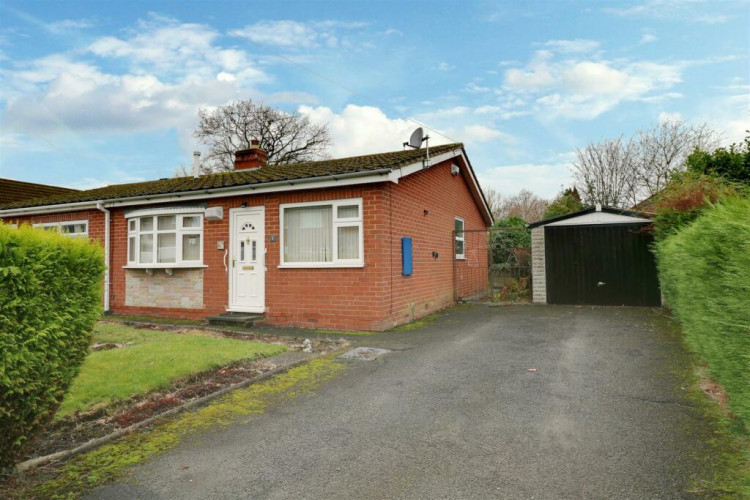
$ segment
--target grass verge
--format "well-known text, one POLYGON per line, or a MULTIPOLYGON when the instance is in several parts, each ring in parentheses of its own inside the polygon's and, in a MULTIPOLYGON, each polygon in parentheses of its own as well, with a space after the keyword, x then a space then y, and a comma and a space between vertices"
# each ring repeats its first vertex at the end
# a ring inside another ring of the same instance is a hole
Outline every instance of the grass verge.
POLYGON ((232 392, 205 407, 194 412, 180 415, 149 431, 136 433, 86 454, 76 457, 62 467, 56 477, 40 485, 15 492, 17 498, 41 497, 46 498, 66 498, 75 497, 96 486, 112 481, 124 473, 127 467, 146 461, 173 448, 188 434, 218 425, 227 425, 244 416, 263 413, 270 403, 283 398, 292 398, 312 391, 322 383, 333 378, 346 369, 345 365, 336 362, 334 355, 316 359, 259 383, 232 392))
POLYGON ((683 355, 673 360, 671 370, 696 409, 695 418, 682 430, 703 444, 693 451, 691 459, 696 468, 693 474, 692 487, 688 492, 691 496, 706 498, 750 498, 750 437, 746 432, 742 421, 728 413, 725 405, 721 405, 704 391, 705 386, 717 387, 715 383, 707 378, 705 368, 699 358, 687 348, 685 336, 676 320, 665 314, 662 318, 672 341, 680 343, 683 347, 683 355))
POLYGON ((242 359, 251 359, 274 355, 287 349, 280 345, 203 336, 181 334, 135 328, 124 325, 101 323, 94 330, 94 343, 127 344, 127 347, 91 352, 86 359, 68 394, 64 400, 57 415, 58 419, 79 410, 84 410, 148 392, 166 386, 176 379, 242 359))

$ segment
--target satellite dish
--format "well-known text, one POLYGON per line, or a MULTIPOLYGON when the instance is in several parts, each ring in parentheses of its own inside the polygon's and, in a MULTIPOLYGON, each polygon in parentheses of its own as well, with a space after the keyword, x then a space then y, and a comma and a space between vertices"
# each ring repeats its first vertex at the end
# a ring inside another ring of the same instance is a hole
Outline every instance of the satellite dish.
POLYGON ((404 146, 407 146, 416 149, 420 149, 422 142, 429 140, 429 136, 424 136, 423 128, 419 127, 412 133, 410 138, 408 142, 403 143, 404 146))
POLYGON ((409 142, 409 146, 416 149, 420 148, 423 141, 423 130, 421 126, 412 133, 409 142))

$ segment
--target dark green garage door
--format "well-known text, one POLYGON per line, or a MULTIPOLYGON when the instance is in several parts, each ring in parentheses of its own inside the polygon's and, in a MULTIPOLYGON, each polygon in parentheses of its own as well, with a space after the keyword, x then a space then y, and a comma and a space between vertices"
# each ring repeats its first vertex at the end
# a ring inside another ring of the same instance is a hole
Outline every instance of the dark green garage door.
POLYGON ((547 302, 552 304, 611 305, 660 306, 660 293, 654 256, 649 249, 653 237, 642 229, 643 225, 627 224, 611 225, 565 226, 545 226, 545 250, 547 293, 547 302))

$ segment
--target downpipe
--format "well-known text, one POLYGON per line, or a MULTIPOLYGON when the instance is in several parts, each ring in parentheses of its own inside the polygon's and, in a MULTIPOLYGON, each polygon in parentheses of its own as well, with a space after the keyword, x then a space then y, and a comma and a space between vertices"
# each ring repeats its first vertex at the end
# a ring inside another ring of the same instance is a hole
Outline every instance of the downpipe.
POLYGON ((110 217, 110 211, 104 207, 103 202, 97 202, 96 207, 98 210, 104 213, 105 224, 104 241, 105 263, 104 290, 104 311, 106 315, 110 310, 110 217))

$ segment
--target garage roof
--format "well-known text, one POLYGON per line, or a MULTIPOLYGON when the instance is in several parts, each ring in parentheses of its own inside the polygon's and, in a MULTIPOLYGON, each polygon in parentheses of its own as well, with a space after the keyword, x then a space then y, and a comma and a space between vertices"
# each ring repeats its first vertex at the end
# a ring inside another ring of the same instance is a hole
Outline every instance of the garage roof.
POLYGON ((649 223, 655 215, 651 213, 629 210, 605 206, 597 205, 587 207, 581 210, 558 216, 545 219, 528 224, 528 228, 533 228, 548 225, 561 225, 621 223, 649 223), (596 215, 597 213, 613 215, 617 217, 605 217, 601 218, 591 217, 590 215, 596 215), (581 218, 580 222, 571 219, 581 218), (625 217, 630 218, 630 220, 625 219, 625 217))

